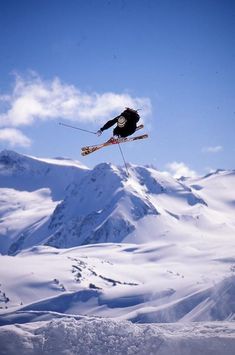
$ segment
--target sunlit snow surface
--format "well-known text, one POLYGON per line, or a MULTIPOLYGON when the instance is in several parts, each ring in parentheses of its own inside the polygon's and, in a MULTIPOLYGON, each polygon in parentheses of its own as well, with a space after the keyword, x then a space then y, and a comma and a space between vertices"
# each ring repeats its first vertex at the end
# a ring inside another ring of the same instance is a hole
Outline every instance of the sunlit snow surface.
POLYGON ((189 321, 233 320, 235 311, 235 277, 233 268, 234 260, 230 257, 225 257, 226 248, 217 250, 215 258, 213 253, 189 243, 182 248, 177 244, 172 244, 161 242, 142 245, 126 244, 101 244, 64 250, 60 250, 49 247, 37 247, 14 256, 2 256, 1 269, 1 291, 9 300, 4 303, 0 324, 6 324, 15 317, 15 321, 19 321, 22 311, 50 311, 69 314, 96 316, 130 320, 137 322, 164 322, 189 321))
POLYGON ((37 159, 20 155, 14 152, 5 151, 0 154, 0 262, 0 341, 4 346, 1 354, 16 354, 16 349, 26 354, 94 354, 105 353, 156 354, 234 354, 235 285, 235 171, 221 171, 197 179, 177 180, 151 167, 129 166, 130 177, 126 177, 125 170, 109 164, 101 164, 89 170, 78 162, 60 159, 37 159), (18 347, 12 345, 13 337, 18 347))

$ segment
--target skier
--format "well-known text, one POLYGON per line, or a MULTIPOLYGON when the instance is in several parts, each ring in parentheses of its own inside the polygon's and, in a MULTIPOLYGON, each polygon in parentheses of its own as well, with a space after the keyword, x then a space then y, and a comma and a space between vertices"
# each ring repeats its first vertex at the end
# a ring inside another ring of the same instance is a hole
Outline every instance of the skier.
POLYGON ((108 129, 109 128, 115 124, 117 124, 113 131, 113 136, 110 140, 110 141, 115 139, 115 136, 120 137, 126 137, 134 133, 137 127, 137 122, 139 121, 140 117, 137 111, 137 110, 132 109, 130 108, 126 108, 121 114, 113 119, 109 120, 104 126, 97 131, 97 135, 100 136, 104 130, 108 129))

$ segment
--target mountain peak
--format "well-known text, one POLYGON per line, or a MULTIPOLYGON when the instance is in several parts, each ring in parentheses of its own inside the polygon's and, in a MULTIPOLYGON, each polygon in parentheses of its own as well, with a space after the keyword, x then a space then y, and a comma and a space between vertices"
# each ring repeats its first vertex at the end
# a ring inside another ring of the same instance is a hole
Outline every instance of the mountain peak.
POLYGON ((8 162, 12 161, 13 162, 18 160, 24 157, 23 155, 18 153, 14 151, 5 149, 0 152, 0 162, 8 162))

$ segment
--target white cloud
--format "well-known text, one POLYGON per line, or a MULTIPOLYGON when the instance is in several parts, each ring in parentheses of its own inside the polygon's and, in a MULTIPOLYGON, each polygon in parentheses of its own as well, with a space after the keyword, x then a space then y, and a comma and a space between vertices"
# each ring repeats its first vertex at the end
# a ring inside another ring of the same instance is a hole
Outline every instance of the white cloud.
POLYGON ((18 129, 10 128, 2 128, 4 129, 0 129, 0 141, 8 143, 9 145, 13 147, 16 146, 20 146, 27 147, 31 145, 31 140, 27 137, 20 131, 18 129))
POLYGON ((215 153, 219 152, 223 150, 223 147, 219 145, 218 146, 208 147, 206 147, 202 148, 202 151, 208 153, 215 153))
POLYGON ((132 97, 126 93, 119 94, 111 92, 102 93, 100 94, 95 92, 91 93, 83 92, 73 85, 69 85, 61 82, 60 78, 55 78, 49 81, 44 81, 35 73, 31 72, 26 78, 16 74, 15 84, 10 95, 0 95, 0 100, 2 109, 0 113, 0 126, 4 127, 15 126, 31 125, 37 120, 66 119, 73 121, 92 122, 96 120, 100 122, 121 112, 125 106, 142 109, 141 116, 145 116, 151 112, 151 103, 149 98, 139 97, 132 97))
POLYGON ((188 167, 185 163, 181 162, 174 162, 166 164, 166 167, 174 178, 186 177, 190 177, 194 178, 197 177, 197 173, 193 170, 188 167))

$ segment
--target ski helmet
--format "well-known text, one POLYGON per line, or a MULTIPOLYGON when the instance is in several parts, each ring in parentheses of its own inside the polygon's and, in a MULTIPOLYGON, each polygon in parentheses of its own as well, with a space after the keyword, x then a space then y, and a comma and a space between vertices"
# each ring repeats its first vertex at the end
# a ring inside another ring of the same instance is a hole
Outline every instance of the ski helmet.
POLYGON ((126 119, 124 116, 120 116, 118 119, 118 123, 117 121, 118 128, 119 127, 121 128, 125 126, 127 120, 126 119))

